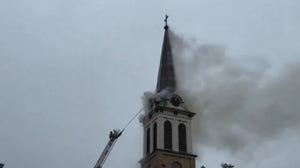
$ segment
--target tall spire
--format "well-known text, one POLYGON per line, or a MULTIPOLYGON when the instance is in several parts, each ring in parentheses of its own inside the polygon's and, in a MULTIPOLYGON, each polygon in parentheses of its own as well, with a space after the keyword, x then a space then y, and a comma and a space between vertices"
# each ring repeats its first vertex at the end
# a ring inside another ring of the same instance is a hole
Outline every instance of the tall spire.
POLYGON ((169 28, 167 23, 168 15, 166 15, 165 20, 164 19, 165 23, 164 30, 165 28, 164 37, 162 48, 160 64, 158 75, 157 83, 156 92, 158 92, 164 89, 168 89, 175 90, 176 88, 176 81, 174 68, 172 54, 169 36, 169 32, 168 30, 169 28))

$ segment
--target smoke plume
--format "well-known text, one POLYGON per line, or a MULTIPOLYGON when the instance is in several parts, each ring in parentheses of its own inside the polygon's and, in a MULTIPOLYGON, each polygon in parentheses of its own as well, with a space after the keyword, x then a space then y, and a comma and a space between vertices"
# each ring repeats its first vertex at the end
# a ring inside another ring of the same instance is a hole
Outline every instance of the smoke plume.
POLYGON ((194 145, 199 146, 206 146, 218 149, 225 149, 229 151, 233 154, 249 153, 253 153, 255 149, 288 132, 294 135, 299 134, 300 120, 300 105, 299 101, 300 89, 300 64, 293 63, 283 66, 275 71, 271 70, 271 65, 265 61, 259 60, 255 66, 250 66, 226 54, 226 49, 224 46, 212 44, 199 45, 196 41, 190 41, 180 37, 172 32, 171 37, 172 49, 174 57, 176 73, 180 92, 184 99, 189 110, 197 113, 193 126, 195 138, 194 145))

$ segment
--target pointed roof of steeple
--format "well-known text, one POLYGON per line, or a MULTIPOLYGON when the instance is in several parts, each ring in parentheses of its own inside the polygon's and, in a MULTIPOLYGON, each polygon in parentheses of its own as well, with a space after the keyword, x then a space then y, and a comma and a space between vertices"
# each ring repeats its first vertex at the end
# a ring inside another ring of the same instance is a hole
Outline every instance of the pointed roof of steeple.
POLYGON ((164 34, 164 38, 162 48, 160 64, 158 75, 157 83, 156 92, 160 92, 161 90, 166 89, 175 90, 176 88, 176 82, 174 66, 173 62, 171 46, 169 36, 169 28, 167 24, 167 20, 168 16, 166 14, 165 24, 166 22, 165 28, 164 26, 165 31, 164 34))

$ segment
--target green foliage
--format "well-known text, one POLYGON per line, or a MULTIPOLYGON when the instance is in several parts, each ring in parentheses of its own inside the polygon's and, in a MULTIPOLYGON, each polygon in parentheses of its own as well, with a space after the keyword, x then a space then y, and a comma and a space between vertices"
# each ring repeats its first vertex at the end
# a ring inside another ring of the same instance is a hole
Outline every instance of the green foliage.
POLYGON ((225 163, 222 163, 221 166, 223 168, 234 168, 234 165, 225 163))
MULTIPOLYGON (((234 168, 235 166, 231 164, 223 163, 221 165, 222 168, 234 168)), ((205 166, 201 166, 200 168, 207 168, 205 166)))

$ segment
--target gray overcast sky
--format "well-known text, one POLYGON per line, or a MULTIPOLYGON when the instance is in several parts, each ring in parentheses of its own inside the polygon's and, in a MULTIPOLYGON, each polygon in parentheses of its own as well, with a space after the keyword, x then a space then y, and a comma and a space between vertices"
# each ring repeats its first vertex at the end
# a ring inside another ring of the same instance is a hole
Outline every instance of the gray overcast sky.
MULTIPOLYGON (((95 163, 108 140, 108 132, 115 128, 122 128, 127 122, 141 107, 141 97, 144 91, 154 90, 156 82, 163 32, 163 19, 165 12, 170 15, 169 23, 174 31, 181 36, 201 44, 219 44, 226 47, 226 53, 246 64, 255 60, 265 60, 273 67, 280 66, 287 62, 299 61, 300 49, 300 0, 254 0, 250 1, 222 0, 167 1, 157 0, 150 1, 132 0, 32 0, 2 0, 0 6, 0 162, 4 162, 7 168, 26 167, 30 168, 71 167, 75 168, 92 167, 95 163)), ((209 165, 208 168, 217 167, 222 161, 229 161, 244 167, 269 167, 276 161, 280 162, 279 166, 297 167, 296 152, 300 147, 298 135, 287 138, 281 137, 257 149, 258 156, 266 157, 275 146, 283 146, 280 150, 285 157, 275 154, 267 159, 257 159, 244 166, 241 158, 230 156, 228 152, 209 147, 198 147, 206 152, 199 153, 198 167, 203 164, 209 165), (293 145, 285 147, 282 142, 293 145)), ((119 140, 107 161, 105 167, 139 167, 138 161, 142 158, 142 126, 136 119, 119 140)))

